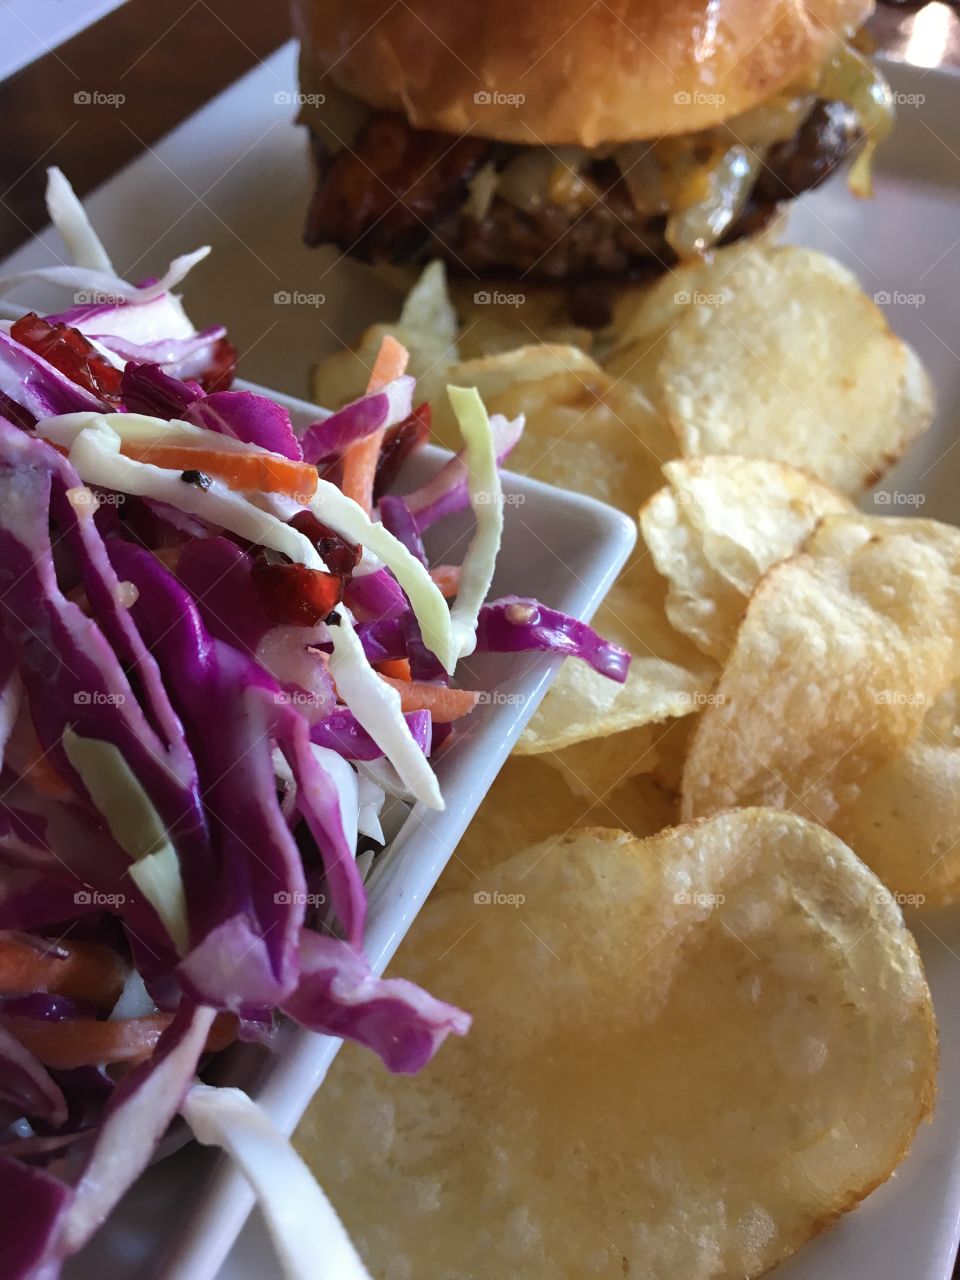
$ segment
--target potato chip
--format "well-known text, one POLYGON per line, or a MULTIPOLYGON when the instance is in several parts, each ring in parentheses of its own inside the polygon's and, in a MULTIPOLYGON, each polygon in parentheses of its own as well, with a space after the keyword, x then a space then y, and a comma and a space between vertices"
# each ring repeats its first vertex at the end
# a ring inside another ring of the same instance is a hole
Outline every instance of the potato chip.
MULTIPOLYGON (((960 674, 960 530, 930 521, 855 516, 827 517, 808 541, 806 552, 771 569, 755 591, 714 694, 713 704, 704 708, 690 747, 683 775, 683 814, 689 818, 737 805, 764 803, 795 811, 840 831, 860 801, 862 790, 882 769, 891 769, 919 735, 925 715, 960 674)), ((859 853, 881 874, 896 866, 896 890, 920 893, 934 859, 919 832, 910 847, 878 856, 887 838, 879 830, 875 842, 858 840, 869 820, 862 814, 849 833, 859 853)), ((954 864, 940 861, 941 876, 954 864)))
POLYGON ((624 382, 618 384, 596 367, 515 385, 491 398, 489 407, 512 418, 522 411, 526 416, 525 434, 507 462, 508 467, 548 483, 575 490, 610 503, 634 518, 641 503, 662 484, 661 464, 677 455, 674 442, 637 389, 624 382))
MULTIPOLYGON (((508 466, 543 481, 589 494, 631 514, 662 483, 661 462, 673 452, 672 441, 641 394, 627 383, 617 383, 577 349, 542 345, 462 364, 449 372, 452 382, 477 387, 490 410, 512 418, 523 412, 527 421, 522 439, 509 458, 508 466)), ((522 754, 554 753, 608 734, 622 735, 694 709, 696 697, 710 686, 716 672, 695 647, 669 627, 663 612, 664 587, 648 564, 626 569, 593 622, 602 635, 630 649, 635 655, 626 686, 618 686, 576 661, 566 663, 517 747, 522 754)), ((636 747, 622 738, 615 748, 597 755, 582 783, 593 795, 602 796, 627 775, 632 763, 619 760, 621 747, 636 761, 636 747)), ((438 418, 443 439, 445 417, 438 418)))
POLYGON ((482 887, 483 876, 522 848, 553 838, 558 841, 570 831, 584 825, 614 826, 641 837, 658 832, 678 820, 679 804, 647 775, 626 777, 602 797, 577 794, 568 788, 545 757, 522 757, 513 755, 506 762, 457 847, 438 884, 438 891, 462 887, 482 887))
POLYGON ((659 331, 652 335, 646 335, 616 350, 603 363, 603 368, 610 376, 633 386, 642 394, 661 425, 664 438, 673 440, 673 453, 677 452, 676 441, 663 407, 658 378, 659 365, 665 349, 664 345, 667 331, 659 331))
POLYGON ((658 374, 663 404, 684 456, 727 454, 774 458, 805 469, 846 493, 853 493, 880 477, 932 418, 933 404, 929 381, 920 386, 915 367, 911 394, 907 393, 907 347, 890 332, 882 312, 829 261, 809 250, 782 248, 743 256, 725 277, 725 301, 692 305, 666 337, 658 374))
POLYGON ((617 303, 611 328, 614 335, 614 354, 641 339, 650 339, 667 331, 682 319, 692 305, 721 305, 728 293, 726 281, 732 270, 744 257, 760 254, 767 245, 767 240, 740 239, 713 252, 709 259, 691 261, 678 266, 662 275, 639 295, 628 293, 617 303))
MULTIPOLYGON (((615 381, 579 348, 555 343, 520 347, 498 355, 463 361, 444 370, 444 381, 461 386, 476 387, 489 411, 513 418, 522 412, 526 418, 525 434, 507 462, 508 467, 549 483, 582 492, 609 502, 633 516, 641 502, 662 484, 661 464, 678 453, 672 434, 636 387, 615 381)), ((444 395, 434 401, 433 434, 438 442, 454 450, 460 447, 459 429, 444 395)))
POLYGON ((458 344, 463 358, 470 359, 492 355, 536 343, 571 345, 589 353, 594 343, 594 331, 571 323, 567 292, 554 286, 532 286, 527 282, 479 282, 475 279, 450 282, 451 295, 460 323, 458 344))
POLYGON ((674 627, 692 639, 703 652, 721 662, 728 653, 751 592, 768 568, 796 551, 823 515, 854 511, 851 501, 797 469, 769 460, 721 456, 667 463, 663 471, 670 484, 646 503, 640 514, 641 531, 659 572, 669 581, 665 610, 674 627))
POLYGON ((570 789, 575 794, 592 800, 601 798, 630 777, 652 773, 656 767, 658 759, 656 739, 661 730, 659 725, 649 724, 637 728, 573 744, 542 758, 563 774, 570 789))
POLYGON ((436 260, 427 265, 414 286, 406 296, 398 322, 403 328, 418 332, 422 343, 431 343, 443 351, 455 346, 458 335, 458 318, 447 288, 446 268, 442 261, 436 260))
POLYGON ((900 408, 901 433, 908 443, 922 434, 930 425, 936 408, 933 388, 925 367, 916 352, 908 345, 904 343, 905 357, 905 369, 900 408))
POLYGON ((659 727, 656 742, 657 759, 652 772, 652 778, 668 796, 675 797, 679 800, 683 768, 692 735, 696 727, 699 711, 705 705, 709 705, 714 696, 711 692, 702 700, 702 704, 693 714, 670 721, 659 727))
POLYGON ((901 905, 918 907, 948 904, 960 900, 960 686, 955 684, 929 707, 916 739, 898 756, 881 766, 861 783, 856 797, 836 816, 836 830, 881 877, 901 905))
MULTIPOLYGON (((463 361, 448 369, 446 381, 454 385, 477 388, 489 412, 502 412, 498 398, 508 393, 530 403, 534 410, 542 407, 547 397, 536 389, 540 383, 553 377, 569 377, 573 385, 580 386, 576 376, 599 376, 598 366, 577 347, 554 344, 528 346, 480 359, 463 361)), ((459 428, 445 396, 433 402, 433 434, 437 442, 453 450, 460 447, 459 428)), ((507 416, 516 416, 514 411, 507 416)))
POLYGON ((587 830, 522 852, 469 889, 442 893, 429 902, 397 956, 397 971, 475 1014, 469 1037, 445 1044, 435 1062, 415 1078, 390 1076, 365 1050, 344 1046, 295 1138, 376 1276, 530 1280, 754 1277, 768 1270, 890 1175, 930 1109, 937 1061, 932 1010, 920 960, 899 911, 864 865, 833 835, 792 815, 755 810, 725 815, 638 842, 619 832, 587 830))
POLYGON ((374 362, 384 336, 392 335, 410 351, 409 372, 418 379, 418 400, 438 400, 445 387, 447 370, 459 361, 457 343, 458 323, 447 292, 445 269, 441 261, 429 264, 405 299, 399 319, 395 323, 374 325, 365 332, 353 348, 340 351, 318 363, 313 370, 312 389, 315 402, 331 409, 338 408, 364 394, 374 362))
POLYGON ((575 658, 564 663, 547 695, 520 738, 516 751, 524 755, 551 752, 607 734, 617 734, 693 712, 712 686, 718 670, 693 644, 671 627, 664 612, 665 585, 654 570, 649 557, 637 557, 617 580, 591 623, 603 636, 630 650, 633 656, 626 682, 621 686, 599 675, 575 658))
POLYGON ((749 596, 764 573, 775 563, 794 553, 824 515, 853 513, 854 508, 850 500, 803 471, 775 461, 722 456, 670 463, 664 473, 693 525, 699 531, 707 561, 745 596, 749 596))
POLYGON ((746 598, 712 567, 704 555, 699 531, 692 526, 686 511, 670 488, 666 487, 653 496, 640 510, 640 522, 642 535, 660 574, 667 580, 668 588, 664 606, 667 618, 676 630, 691 638, 704 653, 722 662, 746 605, 746 598))

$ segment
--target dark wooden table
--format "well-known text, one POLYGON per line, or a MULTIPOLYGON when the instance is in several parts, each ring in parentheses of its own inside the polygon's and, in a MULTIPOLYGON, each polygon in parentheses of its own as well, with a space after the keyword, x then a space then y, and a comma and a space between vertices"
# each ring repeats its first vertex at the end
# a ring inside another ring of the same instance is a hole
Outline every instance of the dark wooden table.
MULTIPOLYGON (((81 193, 93 189, 291 37, 285 5, 279 0, 130 0, 95 26, 49 53, 0 85, 0 117, 6 124, 0 160, 0 258, 45 224, 43 167, 58 163, 81 193), (106 104, 78 106, 74 96, 82 92, 124 95, 122 111, 106 104)), ((955 5, 933 3, 917 7, 905 5, 882 8, 871 24, 878 46, 899 57, 922 53, 924 66, 936 61, 960 67, 960 23, 955 5)), ((953 1279, 960 1280, 960 1264, 953 1279)))
POLYGON ((46 223, 43 169, 50 164, 60 165, 81 194, 96 187, 291 37, 289 20, 284 0, 130 0, 103 20, 0 84, 0 118, 6 122, 0 158, 0 258, 46 223), (124 94, 122 109, 96 102, 77 105, 76 94, 124 94))

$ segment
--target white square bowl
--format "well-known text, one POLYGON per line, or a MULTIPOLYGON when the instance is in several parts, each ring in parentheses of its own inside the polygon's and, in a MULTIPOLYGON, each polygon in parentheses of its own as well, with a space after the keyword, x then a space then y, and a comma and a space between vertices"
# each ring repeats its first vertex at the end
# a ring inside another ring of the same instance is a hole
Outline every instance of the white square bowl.
MULTIPOLYGON (((492 695, 440 753, 435 764, 447 808, 439 814, 418 804, 409 812, 370 880, 366 950, 376 973, 386 966, 457 845, 462 834, 556 672, 560 660, 547 654, 486 654, 463 661, 458 668, 458 682, 492 695)), ((191 1145, 150 1168, 88 1248, 65 1271, 70 1280, 132 1279, 208 1280, 216 1274, 254 1203, 246 1182, 224 1158, 191 1145)), ((532 597, 584 620, 590 618, 632 549, 636 536, 635 524, 621 513, 594 500, 504 472, 505 530, 491 598, 512 594, 532 597)), ((216 1069, 215 1082, 245 1087, 283 1132, 292 1133, 342 1041, 288 1026, 275 1054, 253 1046, 237 1046, 216 1069)), ((461 560, 471 524, 468 512, 433 529, 427 544, 435 559, 461 560)), ((429 445, 416 454, 404 470, 402 489, 420 484, 450 455, 429 445)), ((289 411, 296 427, 303 427, 318 417, 314 405, 264 390, 289 411)), ((264 389, 241 383, 238 387, 260 391, 264 389)))

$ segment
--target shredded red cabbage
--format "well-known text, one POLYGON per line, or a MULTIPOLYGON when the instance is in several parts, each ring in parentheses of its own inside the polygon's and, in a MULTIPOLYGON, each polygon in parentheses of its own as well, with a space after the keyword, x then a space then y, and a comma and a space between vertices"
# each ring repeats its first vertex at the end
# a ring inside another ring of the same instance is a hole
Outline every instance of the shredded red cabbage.
POLYGON ((405 375, 390 383, 381 390, 364 396, 307 428, 301 438, 304 460, 315 463, 325 462, 341 454, 349 445, 410 415, 415 379, 405 375))
MULTIPOLYGON (((30 943, 17 953, 34 979, 0 990, 0 1250, 4 1280, 56 1280, 64 1261, 85 1245, 150 1159, 208 1053, 233 1037, 268 1045, 282 1019, 369 1046, 394 1072, 418 1071, 448 1035, 466 1033, 470 1017, 402 979, 375 976, 363 951, 367 900, 358 861, 359 764, 389 757, 413 778, 456 726, 434 723, 426 709, 400 713, 396 695, 372 667, 406 658, 413 681, 449 683, 450 677, 424 639, 408 595, 384 564, 305 508, 270 490, 245 496, 194 468, 143 486, 120 467, 103 472, 45 442, 75 425, 47 421, 65 414, 117 412, 183 421, 281 458, 320 465, 325 478, 339 474, 341 455, 359 440, 386 429, 376 466, 374 518, 429 569, 421 533, 441 517, 469 507, 468 456, 456 455, 426 484, 404 496, 386 492, 429 432, 430 405, 413 406, 415 381, 406 375, 296 433, 286 410, 261 393, 227 391, 237 354, 220 327, 195 334, 177 300, 161 286, 147 294, 21 321, 22 343, 0 330, 0 837, 0 944, 30 943), (106 957, 110 982, 51 989, 39 957, 66 935, 79 955, 106 957), (256 585, 278 575, 291 582, 318 572, 294 529, 330 569, 313 614, 284 613, 256 585), (84 1032, 111 1028, 149 1036, 139 1062, 82 1050, 84 1032), (36 1037, 78 1037, 58 1069, 36 1037), (26 346, 55 340, 63 371, 26 346), (99 382, 70 367, 69 354, 98 369, 99 382), (132 492, 108 487, 120 475, 132 492), (230 523, 242 504, 250 519, 230 523)), ((541 650, 580 658, 611 679, 623 681, 629 657, 584 624, 530 600, 509 597, 481 608, 476 649, 491 652, 541 650)), ((492 420, 498 460, 517 444, 523 423, 492 420)), ((375 805, 379 789, 367 786, 362 806, 375 805)))
POLYGON ((382 523, 422 564, 427 565, 427 557, 417 523, 409 507, 403 498, 395 495, 385 495, 380 499, 379 512, 382 523))
POLYGON ((541 605, 535 600, 516 597, 506 597, 481 607, 477 630, 477 652, 517 652, 539 650, 580 658, 600 674, 621 684, 625 681, 630 662, 630 654, 622 648, 604 640, 587 624, 541 605))

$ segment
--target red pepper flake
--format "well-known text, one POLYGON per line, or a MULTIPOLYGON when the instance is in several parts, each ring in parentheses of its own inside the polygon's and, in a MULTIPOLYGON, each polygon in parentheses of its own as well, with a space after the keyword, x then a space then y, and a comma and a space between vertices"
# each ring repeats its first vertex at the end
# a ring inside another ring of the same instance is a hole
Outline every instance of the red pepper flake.
POLYGON ((122 372, 103 357, 79 330, 62 323, 52 324, 32 311, 18 319, 12 326, 10 332, 15 341, 34 352, 56 368, 73 382, 105 401, 119 404, 122 372))
POLYGON ((206 393, 228 390, 235 378, 238 358, 238 348, 225 337, 218 340, 213 347, 210 363, 197 378, 206 393))
POLYGON ((275 624, 312 627, 325 620, 342 598, 343 582, 338 576, 296 564, 255 564, 251 577, 266 612, 275 624))
POLYGON ((408 417, 386 431, 376 466, 373 494, 375 502, 392 485, 408 456, 428 439, 432 424, 431 406, 425 402, 415 408, 408 417))
POLYGON ((301 511, 289 521, 290 525, 310 540, 320 556, 332 573, 346 577, 352 572, 362 555, 362 547, 347 542, 338 534, 320 521, 310 511, 301 511))

